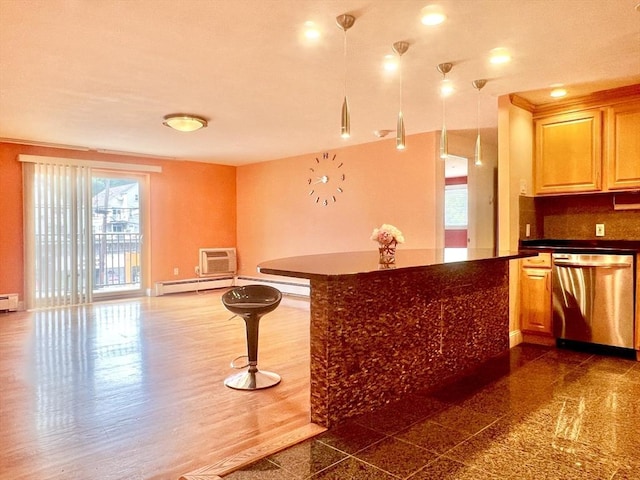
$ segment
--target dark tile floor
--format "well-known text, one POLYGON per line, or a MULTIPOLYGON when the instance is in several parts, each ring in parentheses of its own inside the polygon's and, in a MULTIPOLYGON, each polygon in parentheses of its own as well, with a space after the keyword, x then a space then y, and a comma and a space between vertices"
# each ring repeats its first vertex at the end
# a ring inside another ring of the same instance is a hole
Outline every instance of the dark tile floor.
POLYGON ((315 437, 225 476, 224 480, 263 479, 311 479, 315 480, 386 479, 546 479, 615 480, 640 479, 640 363, 628 359, 525 344, 512 348, 507 355, 493 360, 473 374, 438 391, 413 395, 380 411, 357 418, 315 437))

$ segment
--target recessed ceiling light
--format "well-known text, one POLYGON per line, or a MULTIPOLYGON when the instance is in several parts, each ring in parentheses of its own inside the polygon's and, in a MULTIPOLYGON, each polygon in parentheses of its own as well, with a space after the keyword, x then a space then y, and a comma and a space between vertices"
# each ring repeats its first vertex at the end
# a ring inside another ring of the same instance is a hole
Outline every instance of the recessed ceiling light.
POLYGON ((491 49, 490 54, 490 62, 493 64, 501 64, 509 62, 511 60, 511 56, 508 50, 502 47, 491 49))
POLYGON ((442 23, 446 20, 446 16, 443 11, 441 7, 437 5, 426 5, 421 11, 421 21, 424 25, 433 26, 438 25, 442 23))
POLYGON ((171 114, 165 116, 163 123, 166 126, 182 132, 190 132, 198 130, 207 126, 209 122, 205 119, 196 115, 184 114, 171 114))
POLYGON ((559 87, 556 87, 558 88, 554 88, 550 93, 550 96, 554 98, 558 98, 563 97, 567 95, 567 90, 563 88, 559 87))
POLYGON ((445 97, 448 96, 453 93, 454 89, 452 81, 448 79, 444 79, 441 83, 440 90, 441 95, 445 97))
POLYGON ((309 40, 316 40, 320 38, 320 31, 313 21, 306 21, 304 24, 304 37, 309 40))
POLYGON ((385 55, 383 65, 385 71, 393 72, 398 70, 398 57, 395 55, 388 54, 390 55, 385 55))

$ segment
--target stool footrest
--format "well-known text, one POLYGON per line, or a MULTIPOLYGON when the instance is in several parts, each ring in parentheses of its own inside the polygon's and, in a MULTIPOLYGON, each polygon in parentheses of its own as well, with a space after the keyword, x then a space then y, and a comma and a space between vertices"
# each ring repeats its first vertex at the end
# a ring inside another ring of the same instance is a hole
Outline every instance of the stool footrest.
POLYGON ((242 369, 247 367, 251 364, 248 361, 248 355, 242 355, 233 359, 230 363, 231 368, 238 369, 242 369), (243 365, 239 366, 238 366, 234 363, 241 359, 247 359, 247 363, 243 365))

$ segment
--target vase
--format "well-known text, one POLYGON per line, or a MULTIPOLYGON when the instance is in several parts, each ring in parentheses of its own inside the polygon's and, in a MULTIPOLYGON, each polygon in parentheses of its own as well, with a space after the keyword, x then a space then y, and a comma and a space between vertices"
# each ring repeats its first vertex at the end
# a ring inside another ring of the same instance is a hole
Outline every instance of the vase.
POLYGON ((388 244, 379 244, 379 262, 381 266, 387 266, 395 264, 395 255, 397 243, 394 239, 393 241, 388 244))

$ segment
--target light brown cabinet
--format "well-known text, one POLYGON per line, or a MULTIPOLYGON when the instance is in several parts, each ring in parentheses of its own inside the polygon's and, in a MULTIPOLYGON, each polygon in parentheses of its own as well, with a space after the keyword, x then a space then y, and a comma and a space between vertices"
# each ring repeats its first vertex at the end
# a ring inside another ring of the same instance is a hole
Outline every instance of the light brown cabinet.
POLYGON ((520 276, 520 310, 521 330, 525 333, 533 333, 548 336, 552 336, 552 302, 551 279, 551 265, 550 254, 546 253, 523 261, 520 276))
POLYGON ((611 190, 640 188, 640 101, 627 104, 617 105, 610 108, 608 112, 607 165, 606 169, 607 175, 606 186, 611 190))
POLYGON ((545 195, 615 191, 636 190, 640 188, 640 85, 634 85, 621 89, 618 96, 606 92, 586 98, 579 102, 562 103, 534 109, 535 144, 533 167, 534 191, 536 195, 545 195))
POLYGON ((602 142, 602 113, 599 108, 575 113, 561 114, 535 120, 535 136, 536 142, 534 166, 535 194, 550 194, 580 192, 592 192, 601 190, 602 142))

